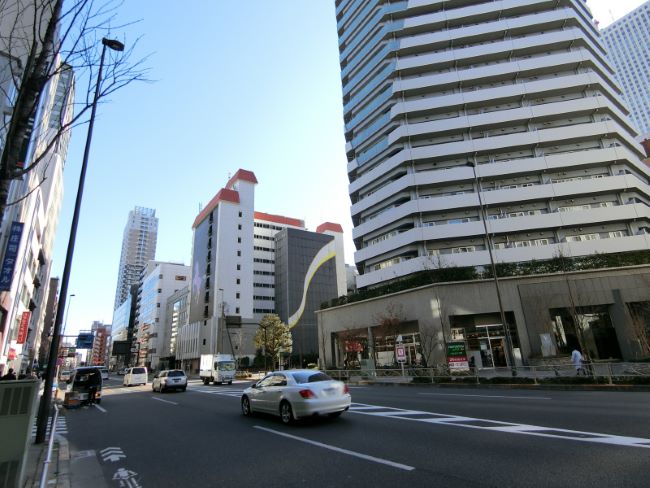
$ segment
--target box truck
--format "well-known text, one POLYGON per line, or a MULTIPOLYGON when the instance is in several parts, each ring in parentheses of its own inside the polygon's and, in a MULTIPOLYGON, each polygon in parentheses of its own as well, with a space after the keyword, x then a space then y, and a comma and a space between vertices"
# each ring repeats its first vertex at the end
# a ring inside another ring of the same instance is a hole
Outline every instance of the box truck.
POLYGON ((235 377, 236 367, 234 356, 229 354, 202 354, 200 362, 200 377, 205 385, 209 384, 211 380, 216 384, 221 384, 226 382, 230 385, 235 377))

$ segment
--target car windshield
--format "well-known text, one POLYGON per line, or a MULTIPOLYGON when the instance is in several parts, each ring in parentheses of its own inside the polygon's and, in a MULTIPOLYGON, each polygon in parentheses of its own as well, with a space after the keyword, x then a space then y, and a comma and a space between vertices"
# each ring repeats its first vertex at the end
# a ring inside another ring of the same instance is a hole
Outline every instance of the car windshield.
POLYGON ((132 374, 145 374, 145 372, 146 372, 144 368, 134 368, 133 367, 132 374))
POLYGON ((324 381, 329 381, 333 379, 326 374, 321 372, 296 372, 292 374, 295 381, 300 384, 304 383, 308 383, 324 381))
POLYGON ((179 370, 174 370, 176 371, 169 371, 167 375, 169 377, 181 377, 185 376, 184 372, 179 370))
POLYGON ((218 367, 219 370, 226 371, 234 371, 235 369, 235 363, 232 361, 222 361, 217 363, 218 367))

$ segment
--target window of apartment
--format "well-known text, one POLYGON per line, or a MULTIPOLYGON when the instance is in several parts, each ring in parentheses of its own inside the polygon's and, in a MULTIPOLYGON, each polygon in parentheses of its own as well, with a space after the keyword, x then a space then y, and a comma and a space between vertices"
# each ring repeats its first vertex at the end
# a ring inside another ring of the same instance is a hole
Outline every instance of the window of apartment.
POLYGON ((460 247, 454 248, 452 249, 452 253, 463 253, 474 252, 475 250, 475 246, 462 246, 464 247, 460 247))
POLYGON ((203 345, 206 345, 206 339, 203 339, 202 342, 203 345))
POLYGON ((242 225, 240 224, 238 224, 238 230, 242 230, 242 225))
POLYGON ((238 284, 239 285, 241 280, 239 279, 241 278, 237 278, 236 280, 236 284, 238 284))
POLYGON ((239 314, 240 312, 240 308, 238 307, 236 307, 236 314, 239 314))
POLYGON ((241 237, 238 237, 237 240, 238 243, 241 243, 241 237))
POLYGON ((157 291, 158 293, 162 293, 162 289, 160 287, 157 291))
POLYGON ((613 232, 609 232, 609 237, 612 238, 625 237, 626 235, 627 234, 623 231, 611 231, 613 232))
POLYGON ((236 267, 237 270, 241 270, 241 265, 239 264, 237 264, 236 267))
POLYGON ((160 308, 160 303, 156 303, 156 307, 159 308, 160 308))
POLYGON ((176 281, 186 281, 188 277, 180 275, 176 275, 175 278, 176 281))
POLYGON ((240 299, 240 294, 238 291, 236 294, 236 299, 240 299))
POLYGON ((159 279, 163 279, 163 274, 159 274, 159 279))
POLYGON ((241 252, 239 249, 237 252, 237 256, 240 257, 241 256, 241 252))
POLYGON ((240 219, 242 217, 242 213, 240 210, 239 215, 240 219))

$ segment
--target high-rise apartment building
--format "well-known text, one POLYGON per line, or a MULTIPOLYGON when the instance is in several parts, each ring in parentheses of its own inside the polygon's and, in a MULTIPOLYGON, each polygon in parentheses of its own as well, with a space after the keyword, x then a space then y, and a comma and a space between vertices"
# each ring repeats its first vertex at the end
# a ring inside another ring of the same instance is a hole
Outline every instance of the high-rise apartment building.
POLYGON ((494 261, 506 263, 550 259, 558 255, 573 256, 650 249, 650 173, 641 160, 642 154, 620 90, 587 6, 583 0, 451 1, 429 0, 392 1, 336 0, 336 5, 353 231, 359 288, 381 284, 433 266, 486 266, 491 262, 487 244, 493 242, 494 261))
POLYGON ((157 240, 158 220, 155 216, 155 209, 136 207, 130 213, 124 230, 114 308, 118 308, 128 297, 131 285, 138 284, 145 266, 147 262, 155 258, 157 240))
POLYGON ((616 70, 616 77, 623 89, 623 96, 631 111, 630 116, 642 136, 650 135, 650 0, 646 2, 623 17, 602 30, 602 39, 607 51, 608 58, 616 70))

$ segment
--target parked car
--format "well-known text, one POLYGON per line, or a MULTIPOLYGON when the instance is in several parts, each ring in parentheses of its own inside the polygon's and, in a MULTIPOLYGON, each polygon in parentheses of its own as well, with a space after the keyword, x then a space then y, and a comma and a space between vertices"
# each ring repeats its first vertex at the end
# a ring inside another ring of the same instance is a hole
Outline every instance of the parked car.
POLYGON ((241 408, 244 415, 249 416, 256 412, 261 412, 279 415, 283 423, 288 424, 297 419, 318 415, 326 415, 330 417, 337 417, 343 412, 349 409, 351 402, 351 398, 348 387, 345 383, 333 379, 321 371, 310 369, 279 371, 269 374, 249 388, 245 389, 241 398, 241 408))
POLYGON ((146 385, 148 381, 148 373, 146 367, 131 367, 133 368, 128 368, 124 376, 123 383, 124 386, 142 385, 146 385))
POLYGON ((99 367, 92 366, 80 367, 75 369, 70 379, 65 382, 68 384, 67 392, 71 393, 66 395, 66 399, 63 403, 70 405, 74 402, 80 402, 81 404, 90 403, 101 403, 102 381, 101 372, 99 367))
POLYGON ((161 392, 162 393, 168 390, 174 389, 184 391, 187 389, 187 377, 182 370, 162 370, 152 379, 152 390, 161 392))

